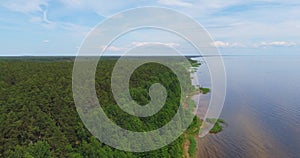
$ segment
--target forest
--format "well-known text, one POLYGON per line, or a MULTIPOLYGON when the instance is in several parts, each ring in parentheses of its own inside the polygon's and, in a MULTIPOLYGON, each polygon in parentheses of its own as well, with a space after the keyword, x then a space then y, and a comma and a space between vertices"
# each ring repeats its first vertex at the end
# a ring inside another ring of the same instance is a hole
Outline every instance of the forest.
MULTIPOLYGON (((26 157, 32 157, 36 158, 43 157, 69 157, 73 158, 90 157, 147 157, 151 158, 172 157, 184 157, 183 144, 186 140, 190 140, 192 146, 189 150, 191 157, 195 152, 195 141, 191 139, 197 134, 199 130, 200 122, 196 116, 186 132, 170 144, 158 150, 140 153, 128 152, 115 149, 102 143, 87 130, 77 113, 73 98, 72 89, 72 71, 74 63, 74 58, 70 57, 43 57, 31 58, 27 58, 4 58, 0 59, 0 140, 0 156, 17 158, 26 157)), ((148 103, 150 99, 148 92, 149 87, 154 83, 160 83, 166 87, 168 95, 166 102, 162 109, 156 114, 150 117, 141 118, 130 115, 120 109, 114 100, 110 85, 111 75, 114 65, 118 59, 114 57, 108 57, 99 61, 97 68, 95 84, 99 101, 110 119, 120 126, 133 131, 147 131, 155 129, 167 123, 177 112, 180 100, 180 84, 175 74, 165 66, 155 63, 144 64, 134 71, 130 79, 130 93, 135 101, 142 105, 148 103)), ((193 91, 194 87, 190 84, 186 91, 193 91)), ((185 75, 189 75, 189 71, 182 71, 185 75)), ((178 65, 185 69, 184 65, 178 65)))

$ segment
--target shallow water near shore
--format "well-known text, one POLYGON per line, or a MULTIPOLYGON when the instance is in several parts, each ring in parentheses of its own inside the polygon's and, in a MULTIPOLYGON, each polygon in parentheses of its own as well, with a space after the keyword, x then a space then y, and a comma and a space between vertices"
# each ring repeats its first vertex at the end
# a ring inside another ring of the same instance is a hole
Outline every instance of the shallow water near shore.
MULTIPOLYGON (((295 158, 300 156, 300 97, 300 56, 227 56, 223 58, 225 64, 227 75, 227 93, 225 103, 220 118, 224 119, 228 125, 221 133, 208 135, 203 138, 199 138, 198 142, 197 157, 226 157, 230 158, 239 157, 290 157, 295 158)), ((197 71, 201 85, 205 87, 210 87, 209 74, 204 63, 197 71)), ((203 112, 209 101, 210 95, 202 95, 198 113, 201 117, 203 112)), ((198 60, 202 61, 204 60, 198 57, 198 60)))

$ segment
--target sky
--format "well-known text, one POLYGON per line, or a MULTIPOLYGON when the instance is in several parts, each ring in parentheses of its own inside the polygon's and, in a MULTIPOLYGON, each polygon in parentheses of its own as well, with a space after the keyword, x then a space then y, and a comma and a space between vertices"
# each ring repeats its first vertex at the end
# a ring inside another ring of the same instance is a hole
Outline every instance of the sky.
MULTIPOLYGON (((183 13, 191 17, 201 24, 209 33, 214 40, 211 44, 219 48, 221 54, 266 54, 270 55, 277 54, 300 54, 300 0, 287 0, 283 1, 277 0, 198 0, 196 1, 190 0, 112 0, 108 1, 98 0, 3 0, 0 5, 0 56, 72 56, 77 54, 82 42, 89 31, 107 18, 122 11, 138 7, 149 6, 154 6, 170 8, 183 13)), ((157 34, 164 34, 156 30, 141 30, 141 32, 132 33, 125 37, 111 46, 108 50, 111 54, 116 54, 134 46, 140 46, 146 43, 154 44, 158 43, 173 47, 184 47, 183 41, 171 35, 158 37, 157 34)))

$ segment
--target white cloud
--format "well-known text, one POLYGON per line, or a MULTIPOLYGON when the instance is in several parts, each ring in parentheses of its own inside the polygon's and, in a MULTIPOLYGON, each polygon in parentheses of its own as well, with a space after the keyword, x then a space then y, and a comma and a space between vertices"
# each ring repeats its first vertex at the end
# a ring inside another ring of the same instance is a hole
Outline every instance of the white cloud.
POLYGON ((3 4, 3 6, 13 11, 25 13, 37 12, 40 11, 40 12, 43 11, 43 6, 46 7, 48 6, 48 4, 46 0, 10 0, 3 4))
POLYGON ((157 42, 132 42, 132 46, 137 47, 143 46, 156 45, 164 45, 170 47, 177 47, 181 45, 179 43, 175 43, 171 42, 172 43, 157 42))
POLYGON ((47 11, 46 9, 44 12, 43 10, 43 22, 48 23, 48 24, 52 23, 52 22, 48 20, 47 11))
POLYGON ((44 26, 47 28, 53 28, 53 21, 52 23, 49 19, 48 21, 47 12, 48 4, 47 0, 25 0, 27 1, 21 0, 12 0, 3 4, 3 6, 11 10, 11 11, 20 12, 30 16, 30 17, 29 21, 35 23, 43 23, 43 27, 44 26), (50 25, 52 26, 47 26, 50 25))
POLYGON ((83 1, 81 0, 60 0, 62 3, 68 7, 78 8, 82 6, 83 5, 83 1))
POLYGON ((120 11, 131 8, 139 6, 138 4, 141 3, 145 2, 143 1, 139 1, 129 0, 123 1, 125 0, 114 0, 109 2, 109 3, 105 0, 60 0, 61 3, 65 5, 65 7, 73 9, 77 9, 84 10, 93 11, 101 16, 106 17, 107 17, 120 11))
POLYGON ((49 43, 49 40, 44 40, 41 42, 45 43, 49 43))
POLYGON ((174 6, 188 7, 192 6, 192 3, 181 1, 183 0, 158 0, 158 3, 165 5, 174 6))
POLYGON ((172 43, 156 42, 132 42, 131 44, 123 47, 119 46, 101 46, 100 49, 103 50, 105 49, 107 51, 111 51, 118 52, 125 51, 132 48, 139 47, 147 46, 162 45, 169 47, 177 47, 181 45, 177 43, 172 43))
POLYGON ((237 42, 232 43, 220 41, 213 41, 215 42, 211 43, 211 46, 222 48, 226 48, 239 47, 245 47, 247 46, 241 43, 237 43, 237 42))
POLYGON ((296 46, 296 43, 294 42, 278 41, 275 41, 271 42, 262 42, 257 46, 261 47, 265 47, 272 46, 270 47, 274 46, 281 47, 285 47, 296 46))
POLYGON ((211 43, 212 46, 219 47, 228 47, 229 45, 229 43, 227 42, 217 41, 213 41, 215 42, 211 43))
POLYGON ((223 48, 247 48, 245 47, 250 48, 267 47, 285 47, 296 46, 297 44, 298 43, 292 42, 280 41, 264 42, 258 43, 260 44, 254 43, 250 43, 244 44, 235 42, 233 43, 221 41, 216 41, 212 43, 211 44, 211 45, 216 47, 223 48))
MULTIPOLYGON (((222 48, 243 48, 285 47, 300 46, 300 42, 299 38, 300 34, 299 7, 300 2, 296 0, 288 0, 283 2, 272 0, 244 1, 238 0, 216 1, 215 0, 209 1, 200 0, 196 1, 188 0, 156 0, 152 1, 116 0, 109 2, 102 0, 60 0, 58 2, 47 0, 5 0, 0 4, 11 11, 23 13, 23 15, 14 19, 10 16, 11 12, 7 12, 8 17, 4 15, 0 17, 0 21, 10 21, 18 30, 23 24, 24 14, 28 19, 31 25, 42 26, 53 31, 54 34, 61 34, 61 32, 67 33, 64 38, 70 38, 74 39, 81 38, 91 29, 92 21, 96 19, 89 17, 91 12, 98 13, 107 16, 114 14, 122 10, 136 7, 147 6, 166 6, 180 11, 194 18, 203 25, 207 29, 214 39, 220 39, 210 45, 222 48), (81 21, 80 17, 76 15, 82 14, 87 13, 87 19, 81 21), (49 9, 49 15, 46 14, 49 9), (274 14, 274 12, 279 13, 281 14, 274 14)), ((143 34, 139 36, 134 36, 134 40, 130 40, 119 44, 125 47, 114 46, 108 47, 108 50, 115 51, 123 51, 129 48, 136 46, 163 44, 170 47, 176 47, 180 46, 178 43, 182 43, 180 48, 184 46, 184 43, 174 39, 173 36, 165 36, 148 33, 143 34), (159 42, 130 42, 134 41, 143 41, 161 41, 159 42)), ((5 28, 12 29, 12 25, 4 25, 0 28, 5 28)), ((184 28, 189 28, 184 24, 178 24, 184 28)), ((120 21, 120 25, 115 25, 115 27, 122 26, 120 21)), ((57 41, 50 39, 52 43, 57 41)))

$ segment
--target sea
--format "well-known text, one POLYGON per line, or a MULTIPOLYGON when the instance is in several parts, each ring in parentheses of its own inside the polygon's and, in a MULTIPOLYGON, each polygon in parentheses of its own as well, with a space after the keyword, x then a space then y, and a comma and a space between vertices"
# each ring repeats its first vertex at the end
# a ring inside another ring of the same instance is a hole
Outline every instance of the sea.
MULTIPOLYGON (((212 158, 240 158, 300 158, 300 55, 244 55, 242 56, 236 55, 234 56, 222 56, 226 72, 226 79, 227 87, 225 101, 220 117, 226 121, 222 132, 215 134, 209 134, 202 138, 198 138, 197 153, 197 157, 212 158)), ((197 72, 198 79, 202 87, 211 87, 211 80, 208 68, 205 62, 205 58, 220 58, 213 56, 205 57, 193 58, 202 63, 197 72)), ((202 117, 203 109, 209 105, 211 95, 207 94, 200 97, 199 112, 199 117, 202 117)))

